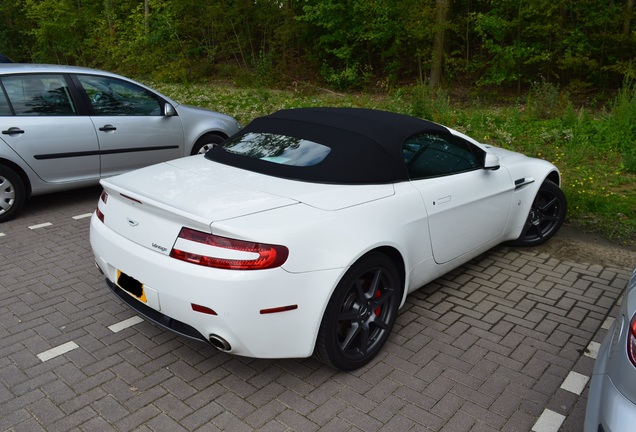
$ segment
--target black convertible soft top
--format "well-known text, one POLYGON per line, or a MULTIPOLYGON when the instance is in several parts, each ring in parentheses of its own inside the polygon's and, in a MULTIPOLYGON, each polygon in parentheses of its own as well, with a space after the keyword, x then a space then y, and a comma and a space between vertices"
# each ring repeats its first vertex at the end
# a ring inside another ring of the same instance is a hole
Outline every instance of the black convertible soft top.
POLYGON ((403 156, 402 145, 407 138, 425 133, 448 136, 451 132, 441 125, 410 116, 377 110, 357 108, 298 108, 278 111, 267 116, 256 118, 232 137, 228 138, 228 142, 248 133, 270 133, 309 140, 330 147, 331 151, 323 161, 313 166, 294 166, 284 165, 224 151, 222 146, 213 148, 205 155, 208 159, 252 171, 274 176, 304 181, 341 184, 371 184, 401 182, 409 179, 403 156))

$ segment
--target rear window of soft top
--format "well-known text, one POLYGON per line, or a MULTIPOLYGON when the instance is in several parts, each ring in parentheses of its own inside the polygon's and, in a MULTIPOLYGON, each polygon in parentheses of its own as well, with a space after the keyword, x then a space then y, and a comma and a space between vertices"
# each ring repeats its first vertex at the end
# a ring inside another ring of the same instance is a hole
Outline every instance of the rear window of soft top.
POLYGON ((222 147, 227 152, 257 159, 277 164, 301 167, 306 167, 316 165, 325 159, 331 150, 330 147, 309 140, 271 133, 258 133, 248 132, 248 133, 238 136, 224 143, 222 147))

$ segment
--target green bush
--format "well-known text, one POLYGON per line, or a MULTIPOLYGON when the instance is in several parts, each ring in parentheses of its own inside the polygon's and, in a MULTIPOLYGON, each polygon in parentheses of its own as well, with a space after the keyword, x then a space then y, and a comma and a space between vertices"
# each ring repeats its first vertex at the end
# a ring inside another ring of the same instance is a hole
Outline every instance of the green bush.
POLYGON ((432 89, 428 86, 424 85, 418 85, 409 92, 409 97, 411 101, 409 110, 407 114, 417 117, 441 123, 447 122, 445 121, 451 111, 450 106, 450 98, 442 88, 432 89))
POLYGON ((606 150, 616 150, 622 154, 622 163, 625 169, 632 173, 636 173, 636 85, 631 81, 627 81, 618 93, 613 101, 607 114, 602 137, 606 143, 606 150))
POLYGON ((557 86, 549 82, 542 81, 533 84, 528 94, 527 101, 527 112, 530 117, 536 119, 549 119, 563 116, 568 111, 572 111, 572 105, 567 94, 559 89, 557 86))

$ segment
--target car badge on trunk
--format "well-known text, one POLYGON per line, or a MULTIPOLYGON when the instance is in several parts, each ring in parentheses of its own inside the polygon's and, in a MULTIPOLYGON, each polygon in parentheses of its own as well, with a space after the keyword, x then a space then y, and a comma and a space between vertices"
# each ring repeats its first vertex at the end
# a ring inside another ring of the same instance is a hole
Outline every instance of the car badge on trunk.
POLYGON ((133 220, 129 218, 127 218, 128 223, 131 227, 135 227, 139 225, 139 223, 138 222, 133 220))

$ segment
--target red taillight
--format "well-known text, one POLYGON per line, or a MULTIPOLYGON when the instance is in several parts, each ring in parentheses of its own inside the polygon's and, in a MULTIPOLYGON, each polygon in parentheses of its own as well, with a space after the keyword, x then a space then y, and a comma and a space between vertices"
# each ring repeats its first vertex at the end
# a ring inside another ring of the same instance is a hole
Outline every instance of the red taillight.
POLYGON ((251 242, 223 237, 194 230, 183 227, 178 239, 170 254, 173 258, 199 265, 216 268, 238 270, 258 270, 274 268, 282 265, 287 259, 289 252, 285 246, 251 242))
POLYGON ((630 321, 629 332, 627 339, 627 350, 629 358, 633 365, 636 366, 636 315, 634 315, 630 321))
MULTIPOLYGON (((104 223, 105 217, 104 213, 99 209, 99 204, 96 210, 96 214, 99 220, 103 223, 104 223)), ((106 204, 108 199, 108 194, 104 191, 103 190, 100 196, 100 200, 105 204, 106 204)))

